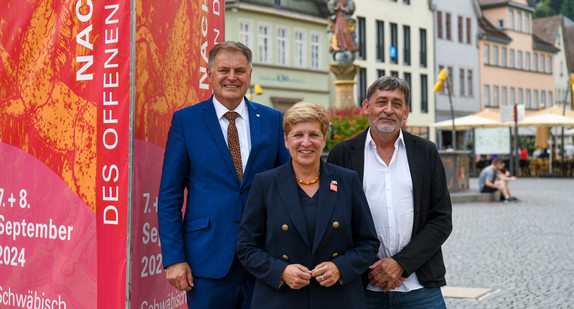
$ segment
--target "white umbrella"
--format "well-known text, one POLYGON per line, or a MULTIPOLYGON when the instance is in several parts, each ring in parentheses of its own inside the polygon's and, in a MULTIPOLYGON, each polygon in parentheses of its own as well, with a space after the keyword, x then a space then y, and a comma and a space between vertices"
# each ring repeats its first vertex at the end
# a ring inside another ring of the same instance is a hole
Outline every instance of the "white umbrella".
POLYGON ((526 116, 523 120, 518 123, 519 126, 549 126, 547 127, 556 126, 574 126, 574 118, 552 113, 544 113, 546 114, 541 114, 529 116, 526 116))
MULTIPOLYGON (((566 126, 574 126, 574 117, 563 116, 560 110, 555 108, 548 108, 550 109, 543 110, 526 117, 517 124, 520 126, 538 126, 543 127, 566 126)), ((552 170, 552 156, 550 156, 549 165, 549 174, 552 170)))
MULTIPOLYGON (((468 130, 474 128, 488 128, 503 127, 507 125, 499 121, 480 116, 474 115, 469 115, 461 117, 455 118, 454 122, 456 130, 468 130)), ((452 129, 452 120, 445 120, 431 124, 431 126, 441 129, 452 129)))

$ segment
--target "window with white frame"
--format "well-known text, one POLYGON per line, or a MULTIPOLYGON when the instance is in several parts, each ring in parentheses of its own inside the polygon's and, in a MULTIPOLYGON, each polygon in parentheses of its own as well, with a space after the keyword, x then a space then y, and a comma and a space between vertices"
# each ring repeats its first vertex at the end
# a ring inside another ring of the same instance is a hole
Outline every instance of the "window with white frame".
POLYGON ((322 65, 322 59, 321 55, 322 47, 322 34, 318 32, 314 31, 315 32, 311 32, 311 68, 314 69, 321 69, 322 65))
POLYGON ((533 104, 532 108, 537 110, 538 108, 539 110, 539 94, 538 90, 534 90, 533 93, 533 104))
POLYGON ((550 54, 548 57, 548 73, 552 73, 553 71, 552 61, 552 57, 550 54))
POLYGON ((499 86, 493 86, 493 106, 498 107, 499 105, 499 86))
POLYGON ((490 86, 488 85, 484 85, 484 106, 487 107, 491 105, 490 100, 490 86))
POLYGON ((471 36, 472 27, 471 18, 466 17, 466 42, 467 44, 471 44, 472 42, 472 34, 471 36))
POLYGON ((445 24, 446 35, 446 39, 448 40, 452 40, 451 27, 452 27, 451 22, 451 14, 449 13, 445 13, 445 18, 446 26, 445 24))
POLYGON ((543 90, 541 92, 540 100, 541 98, 540 102, 541 100, 541 106, 542 108, 546 108, 546 92, 547 91, 543 90))
POLYGON ((540 69, 541 72, 544 73, 546 72, 546 56, 543 54, 541 54, 540 65, 541 68, 540 69))
POLYGON ((420 101, 420 105, 421 113, 428 113, 428 79, 427 75, 421 73, 420 77, 421 85, 420 83, 421 89, 420 96, 421 100, 420 101))
POLYGON ((526 52, 525 55, 526 56, 525 63, 525 70, 530 70, 531 68, 531 56, 530 52, 526 52))
POLYGON ((463 16, 458 16, 457 28, 458 32, 458 41, 459 43, 463 43, 464 41, 464 26, 463 24, 464 20, 463 16))
POLYGON ((538 55, 537 53, 533 53, 533 71, 538 72, 538 55))
POLYGON ((523 53, 522 51, 518 51, 517 54, 517 67, 518 69, 522 69, 523 67, 523 53))
POLYGON ((530 33, 530 14, 526 13, 525 14, 524 18, 525 22, 525 25, 524 30, 526 33, 530 33))
POLYGON ((468 96, 473 96, 473 71, 469 69, 467 72, 467 79, 468 83, 467 86, 467 90, 468 96))
POLYGON ((437 17, 436 16, 437 24, 437 28, 436 26, 437 33, 437 37, 440 39, 444 38, 443 37, 443 20, 442 15, 443 17, 443 12, 439 10, 436 11, 437 17))
POLYGON ((277 26, 277 64, 285 66, 289 65, 289 49, 290 51, 289 44, 289 29, 284 26, 277 26))
POLYGON ((510 105, 514 105, 516 102, 516 92, 515 88, 511 87, 510 90, 510 105))
POLYGON ((510 30, 514 30, 515 29, 514 26, 514 11, 513 9, 509 9, 509 24, 508 26, 510 30))
POLYGON ((260 23, 258 31, 258 60, 260 63, 269 64, 272 62, 271 57, 272 59, 271 48, 271 25, 267 23, 260 23))
POLYGON ((295 60, 294 66, 297 67, 302 68, 306 67, 307 49, 306 35, 306 31, 302 29, 295 29, 294 34, 294 62, 295 60))
POLYGON ((531 109, 532 107, 532 102, 531 91, 532 90, 528 89, 526 91, 526 104, 525 108, 527 109, 531 109))
POLYGON ((507 106, 508 104, 508 88, 504 86, 503 88, 502 86, 502 104, 503 106, 507 106))
POLYGON ((499 55, 498 50, 498 46, 493 46, 493 47, 492 64, 496 66, 500 65, 499 64, 498 59, 499 55))
POLYGON ((522 13, 521 11, 517 11, 517 31, 522 31, 522 13))
POLYGON ((239 41, 244 44, 251 49, 253 49, 253 22, 252 20, 244 19, 240 19, 238 20, 239 24, 239 41))
POLYGON ((548 93, 548 106, 549 108, 553 106, 553 93, 554 92, 550 91, 548 93))
POLYGON ((509 66, 510 68, 514 68, 515 66, 515 51, 514 49, 510 49, 509 60, 509 66))
POLYGON ((452 66, 448 66, 447 69, 447 77, 449 81, 452 81, 448 84, 449 86, 449 90, 451 94, 454 94, 455 85, 454 80, 453 72, 453 68, 452 66))
POLYGON ((466 94, 465 91, 465 69, 461 68, 459 70, 459 93, 462 97, 463 96, 466 94))
POLYGON ((501 51, 501 66, 506 67, 507 65, 507 48, 505 47, 503 47, 501 51))
POLYGON ((484 64, 488 65, 489 63, 490 65, 490 45, 488 44, 484 44, 484 64))
POLYGON ((522 88, 518 88, 518 102, 516 102, 520 105, 524 104, 523 95, 523 90, 522 88))

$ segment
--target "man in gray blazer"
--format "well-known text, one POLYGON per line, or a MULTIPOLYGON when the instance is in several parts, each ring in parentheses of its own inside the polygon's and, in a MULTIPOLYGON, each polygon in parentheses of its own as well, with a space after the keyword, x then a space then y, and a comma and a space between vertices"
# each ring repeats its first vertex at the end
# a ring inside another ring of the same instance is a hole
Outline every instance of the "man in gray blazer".
POLYGON ((388 308, 390 301, 403 308, 446 308, 440 289, 445 283, 445 268, 440 247, 452 231, 451 212, 452 208, 443 165, 435 145, 427 140, 413 135, 401 129, 408 116, 409 86, 404 80, 394 77, 380 77, 368 88, 367 98, 363 103, 363 109, 368 115, 370 127, 355 137, 337 145, 329 153, 328 162, 358 171, 367 198, 380 242, 378 258, 371 266, 368 275, 369 283, 365 292, 369 308, 388 308))

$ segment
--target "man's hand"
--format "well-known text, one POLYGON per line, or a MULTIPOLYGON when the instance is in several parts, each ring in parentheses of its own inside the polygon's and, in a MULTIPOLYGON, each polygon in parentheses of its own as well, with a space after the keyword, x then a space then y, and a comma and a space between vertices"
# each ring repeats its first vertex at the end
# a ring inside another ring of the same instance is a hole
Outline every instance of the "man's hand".
POLYGON ((325 287, 329 287, 334 285, 340 278, 340 273, 335 263, 331 262, 322 262, 314 268, 311 272, 311 274, 320 285, 325 287))
POLYGON ((371 271, 368 276, 370 283, 380 288, 385 292, 396 288, 401 286, 405 278, 400 278, 404 271, 403 267, 399 264, 392 258, 382 258, 369 267, 371 271))
POLYGON ((191 269, 186 261, 180 263, 172 264, 166 268, 166 277, 169 282, 173 286, 177 289, 183 291, 187 291, 191 290, 194 286, 193 282, 193 278, 191 269))
POLYGON ((311 273, 305 266, 298 264, 289 264, 283 271, 281 275, 281 279, 292 289, 297 290, 302 288, 310 284, 310 279, 312 278, 311 273))

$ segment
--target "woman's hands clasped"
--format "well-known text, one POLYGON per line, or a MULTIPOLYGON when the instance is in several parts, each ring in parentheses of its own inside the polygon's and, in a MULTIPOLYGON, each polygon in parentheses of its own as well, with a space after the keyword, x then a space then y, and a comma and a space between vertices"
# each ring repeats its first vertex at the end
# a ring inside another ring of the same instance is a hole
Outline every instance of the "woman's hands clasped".
POLYGON ((322 262, 312 270, 308 270, 305 266, 298 264, 291 264, 287 266, 281 274, 281 278, 290 288, 295 290, 300 289, 310 284, 310 281, 314 278, 322 287, 329 287, 334 285, 340 278, 340 273, 335 263, 331 262, 322 262))
POLYGON ((331 262, 323 262, 318 265, 311 272, 311 274, 317 281, 321 286, 328 287, 332 286, 339 281, 340 277, 340 273, 335 263, 331 262))

